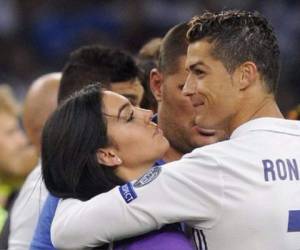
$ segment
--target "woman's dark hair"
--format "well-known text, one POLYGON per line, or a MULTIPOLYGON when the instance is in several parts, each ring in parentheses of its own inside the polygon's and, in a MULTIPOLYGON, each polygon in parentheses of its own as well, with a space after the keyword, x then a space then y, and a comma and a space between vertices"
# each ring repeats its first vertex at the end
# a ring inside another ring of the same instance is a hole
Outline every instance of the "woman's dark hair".
POLYGON ((57 197, 64 198, 76 198, 82 200, 86 200, 96 195, 109 190, 118 185, 124 182, 114 174, 113 168, 98 163, 96 155, 97 149, 105 147, 109 145, 109 140, 107 134, 106 120, 102 113, 102 93, 101 86, 98 82, 97 84, 92 84, 75 93, 61 104, 45 124, 42 136, 42 148, 41 152, 42 162, 42 173, 46 186, 50 193, 57 197))

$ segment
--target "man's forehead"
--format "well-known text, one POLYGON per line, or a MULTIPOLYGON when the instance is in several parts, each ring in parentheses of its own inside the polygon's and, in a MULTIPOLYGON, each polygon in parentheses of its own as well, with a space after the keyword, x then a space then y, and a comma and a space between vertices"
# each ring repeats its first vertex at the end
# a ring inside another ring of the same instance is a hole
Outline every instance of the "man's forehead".
POLYGON ((187 52, 186 66, 186 70, 187 69, 194 65, 199 64, 205 64, 205 61, 209 58, 211 58, 210 52, 211 50, 211 43, 208 42, 204 40, 200 40, 202 41, 197 41, 193 43, 189 44, 187 52))
POLYGON ((137 105, 139 105, 143 95, 144 91, 143 87, 140 82, 137 78, 130 81, 126 81, 122 82, 114 83, 111 84, 110 90, 128 98, 132 104, 137 105))
POLYGON ((111 90, 117 92, 117 90, 121 91, 132 90, 140 90, 141 85, 142 86, 140 81, 136 78, 128 81, 118 82, 111 83, 111 90))

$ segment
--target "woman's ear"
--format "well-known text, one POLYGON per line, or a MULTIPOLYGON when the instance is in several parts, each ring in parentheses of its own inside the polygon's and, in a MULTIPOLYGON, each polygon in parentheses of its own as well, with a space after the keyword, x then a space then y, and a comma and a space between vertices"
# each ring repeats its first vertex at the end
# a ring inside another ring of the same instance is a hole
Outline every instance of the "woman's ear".
POLYGON ((99 163, 104 165, 114 167, 114 166, 118 166, 123 163, 122 162, 122 161, 114 151, 113 149, 109 148, 103 148, 105 149, 99 148, 96 153, 97 159, 99 163))

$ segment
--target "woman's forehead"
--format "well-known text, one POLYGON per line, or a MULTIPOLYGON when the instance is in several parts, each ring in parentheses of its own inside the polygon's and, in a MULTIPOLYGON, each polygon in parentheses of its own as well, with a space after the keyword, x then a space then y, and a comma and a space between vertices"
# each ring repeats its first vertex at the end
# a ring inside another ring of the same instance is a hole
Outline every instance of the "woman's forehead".
POLYGON ((123 96, 115 92, 108 90, 104 90, 103 93, 103 98, 107 99, 108 100, 118 101, 123 102, 128 100, 123 96))
MULTIPOLYGON (((130 106, 128 99, 114 92, 106 90, 106 91, 103 92, 103 104, 105 111, 109 111, 109 110, 118 112, 118 110, 125 106, 130 106)), ((126 110, 126 107, 125 108, 126 110)))

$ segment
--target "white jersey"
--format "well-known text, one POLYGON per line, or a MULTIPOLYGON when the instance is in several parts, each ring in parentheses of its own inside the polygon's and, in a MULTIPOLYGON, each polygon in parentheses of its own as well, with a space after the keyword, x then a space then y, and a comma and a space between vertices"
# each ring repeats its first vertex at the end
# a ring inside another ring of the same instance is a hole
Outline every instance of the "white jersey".
POLYGON ((52 239, 56 247, 60 249, 77 249, 94 246, 118 239, 140 234, 159 228, 164 224, 182 221, 186 222, 197 230, 203 230, 198 234, 202 240, 202 246, 210 250, 300 250, 300 122, 274 118, 260 118, 248 122, 236 129, 231 136, 230 140, 196 149, 191 153, 184 156, 181 160, 167 164, 163 168, 152 170, 139 180, 114 189, 107 193, 99 195, 88 201, 84 202, 72 199, 65 200, 60 202, 52 226, 52 239))
POLYGON ((28 176, 22 187, 20 192, 13 206, 10 222, 9 249, 10 250, 28 250, 37 224, 40 213, 43 207, 44 202, 48 195, 48 192, 42 180, 41 171, 41 167, 39 164, 28 176))

